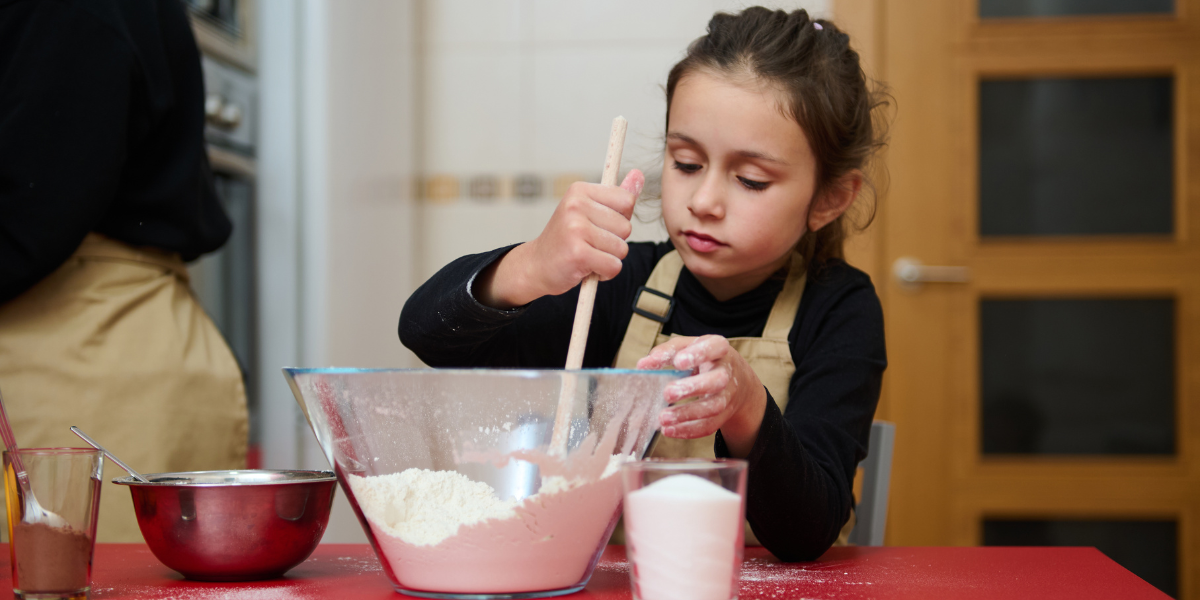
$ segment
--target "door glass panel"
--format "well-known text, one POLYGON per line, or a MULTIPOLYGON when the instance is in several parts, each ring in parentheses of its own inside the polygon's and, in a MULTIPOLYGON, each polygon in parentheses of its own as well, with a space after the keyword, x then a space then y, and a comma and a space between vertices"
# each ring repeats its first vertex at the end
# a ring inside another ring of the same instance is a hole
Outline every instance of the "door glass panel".
POLYGON ((982 300, 980 308, 980 340, 982 403, 982 450, 984 454, 1096 454, 1169 455, 1175 452, 1174 300, 1163 299, 1022 299, 982 300))
POLYGON ((1115 521, 1105 520, 1028 520, 984 519, 983 541, 986 546, 1074 546, 1095 547, 1119 564, 1167 594, 1177 596, 1178 590, 1177 523, 1173 520, 1115 521))
POLYGON ((1173 230, 1173 82, 1171 77, 990 80, 980 81, 980 155, 979 226, 981 236, 1086 235, 1105 234, 1170 234, 1173 230))
POLYGON ((1161 14, 1174 14, 1174 0, 979 0, 979 17, 984 18, 1072 16, 1095 15, 1161 14))

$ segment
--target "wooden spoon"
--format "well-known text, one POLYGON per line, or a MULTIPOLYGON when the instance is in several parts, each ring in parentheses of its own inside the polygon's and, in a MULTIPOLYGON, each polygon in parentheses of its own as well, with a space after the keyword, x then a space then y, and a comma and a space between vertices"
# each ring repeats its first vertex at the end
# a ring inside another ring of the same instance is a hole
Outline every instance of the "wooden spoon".
MULTIPOLYGON (((587 276, 581 285, 565 367, 568 371, 581 369, 598 283, 598 275, 593 273, 587 276)), ((569 433, 571 412, 577 385, 577 377, 569 373, 564 374, 550 446, 551 452, 565 457, 569 433)), ((628 123, 623 117, 619 116, 613 120, 603 172, 600 185, 616 186, 628 123)))

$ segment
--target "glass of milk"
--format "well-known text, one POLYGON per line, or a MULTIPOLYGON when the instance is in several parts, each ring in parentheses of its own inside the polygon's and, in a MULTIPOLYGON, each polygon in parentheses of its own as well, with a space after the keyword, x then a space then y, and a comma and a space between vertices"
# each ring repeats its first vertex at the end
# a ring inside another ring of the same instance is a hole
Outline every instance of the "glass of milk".
POLYGON ((747 462, 739 459, 682 459, 678 460, 646 460, 627 463, 622 469, 624 492, 624 518, 627 554, 631 565, 631 582, 634 598, 641 600, 729 600, 737 599, 743 554, 747 462))

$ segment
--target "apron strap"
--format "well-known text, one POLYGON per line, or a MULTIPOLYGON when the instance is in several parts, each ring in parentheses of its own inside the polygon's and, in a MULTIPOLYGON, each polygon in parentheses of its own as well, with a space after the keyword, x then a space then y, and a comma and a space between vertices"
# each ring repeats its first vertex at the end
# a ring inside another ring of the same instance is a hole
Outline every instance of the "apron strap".
MULTIPOLYGON (((684 264, 678 252, 672 251, 662 257, 655 266, 646 284, 639 289, 634 301, 632 317, 614 363, 614 368, 633 369, 639 359, 647 355, 658 343, 658 337, 674 306, 674 299, 668 292, 673 293, 684 264)), ((797 254, 793 254, 785 284, 774 302, 763 331, 762 339, 778 340, 786 343, 795 320, 806 285, 805 261, 797 254)))
POLYGON ((633 304, 634 311, 613 366, 619 369, 633 369, 639 359, 647 355, 656 344, 656 340, 674 305, 673 293, 683 266, 682 258, 673 249, 658 261, 645 285, 639 288, 633 304))
POLYGON ((807 276, 803 258, 797 254, 793 254, 785 284, 776 299, 764 328, 762 338, 786 341, 793 326, 801 301, 806 284, 807 276))

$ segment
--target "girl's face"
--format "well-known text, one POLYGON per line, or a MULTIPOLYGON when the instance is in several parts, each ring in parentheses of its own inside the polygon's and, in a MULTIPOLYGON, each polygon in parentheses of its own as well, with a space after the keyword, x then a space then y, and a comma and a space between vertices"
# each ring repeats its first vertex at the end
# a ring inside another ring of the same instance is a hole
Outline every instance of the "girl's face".
MULTIPOLYGON (((689 74, 678 82, 671 103, 662 178, 662 209, 667 232, 687 267, 716 299, 726 300, 755 288, 783 266, 810 224, 808 219, 816 182, 816 164, 806 136, 796 121, 782 113, 777 95, 769 89, 735 83, 727 78, 700 71, 689 74)), ((811 224, 818 228, 829 221, 811 224)))

